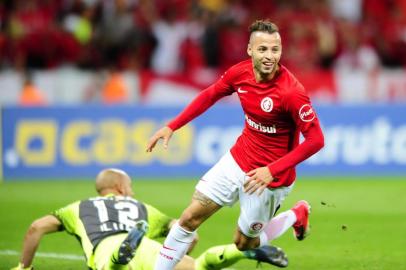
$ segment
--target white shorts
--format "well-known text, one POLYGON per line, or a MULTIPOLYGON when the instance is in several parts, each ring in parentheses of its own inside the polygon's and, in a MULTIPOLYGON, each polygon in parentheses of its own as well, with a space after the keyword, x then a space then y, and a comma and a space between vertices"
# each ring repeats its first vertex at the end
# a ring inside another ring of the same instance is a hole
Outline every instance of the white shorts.
POLYGON ((265 226, 273 216, 278 207, 290 192, 293 186, 270 189, 265 189, 261 196, 256 193, 250 195, 244 192, 243 185, 248 178, 235 161, 230 152, 227 152, 202 178, 196 186, 196 190, 202 193, 218 204, 222 206, 226 205, 231 207, 239 198, 240 202, 240 214, 238 222, 238 226, 243 234, 249 237, 257 237, 261 233, 265 226))

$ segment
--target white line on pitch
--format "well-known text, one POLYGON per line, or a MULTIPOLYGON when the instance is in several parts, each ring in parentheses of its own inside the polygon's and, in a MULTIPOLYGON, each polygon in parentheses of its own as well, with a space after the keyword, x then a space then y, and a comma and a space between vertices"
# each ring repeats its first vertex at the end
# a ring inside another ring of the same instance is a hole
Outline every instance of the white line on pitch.
MULTIPOLYGON (((84 256, 72 254, 53 253, 43 252, 38 252, 34 255, 37 257, 51 258, 60 259, 80 261, 85 261, 85 260, 84 256)), ((0 255, 19 256, 20 254, 21 253, 14 250, 0 250, 0 255)))
MULTIPOLYGON (((77 255, 71 254, 50 253, 42 252, 37 252, 35 256, 38 257, 51 258, 62 259, 80 261, 85 261, 84 256, 77 255)), ((0 250, 0 255, 19 256, 20 254, 21 253, 14 250, 0 250)), ((233 268, 227 268, 223 270, 236 270, 233 268)))

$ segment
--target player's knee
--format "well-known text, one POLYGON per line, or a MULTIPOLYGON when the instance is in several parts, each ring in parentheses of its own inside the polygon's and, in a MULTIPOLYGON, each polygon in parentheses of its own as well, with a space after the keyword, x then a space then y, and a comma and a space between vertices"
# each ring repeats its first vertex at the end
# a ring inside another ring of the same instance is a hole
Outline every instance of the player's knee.
POLYGON ((187 214, 186 215, 182 215, 182 216, 179 220, 179 225, 183 228, 189 231, 194 231, 198 228, 200 224, 199 220, 194 217, 192 216, 194 215, 187 214))
POLYGON ((36 223, 34 221, 29 227, 27 231, 27 234, 30 235, 36 234, 38 230, 38 227, 36 223))
POLYGON ((190 212, 184 212, 179 220, 179 225, 183 228, 189 231, 194 231, 200 226, 201 222, 201 220, 192 213, 190 212))
POLYGON ((237 240, 236 242, 235 240, 235 244, 238 250, 243 251, 247 250, 248 249, 246 243, 242 242, 244 241, 237 240))
POLYGON ((255 240, 257 239, 252 239, 250 240, 242 238, 236 238, 234 242, 238 250, 243 251, 252 249, 257 248, 259 243, 255 240))

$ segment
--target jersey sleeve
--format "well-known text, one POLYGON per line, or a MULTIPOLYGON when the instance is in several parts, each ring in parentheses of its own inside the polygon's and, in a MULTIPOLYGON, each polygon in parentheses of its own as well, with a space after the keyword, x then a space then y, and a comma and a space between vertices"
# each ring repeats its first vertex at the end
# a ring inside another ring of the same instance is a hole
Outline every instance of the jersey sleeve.
POLYGON ((54 211, 51 214, 55 216, 62 224, 60 228, 60 230, 66 230, 68 233, 73 234, 76 230, 77 223, 78 219, 79 205, 80 201, 78 201, 64 207, 54 211))
POLYGON ((268 165, 271 173, 275 178, 280 173, 295 166, 308 158, 320 150, 324 145, 324 137, 316 113, 311 104, 310 100, 303 87, 298 82, 295 89, 287 94, 281 104, 291 117, 296 125, 296 130, 300 131, 304 136, 305 140, 295 148, 283 157, 268 165))
POLYGON ((232 83, 233 79, 232 70, 228 70, 230 71, 225 72, 221 78, 215 83, 210 86, 204 90, 175 118, 166 125, 174 131, 180 128, 192 120, 200 115, 213 105, 216 102, 223 97, 230 95, 234 92, 234 88, 232 87, 232 83))
POLYGON ((154 239, 166 236, 168 234, 169 230, 169 225, 172 220, 173 220, 171 217, 167 216, 153 206, 146 204, 144 204, 146 207, 148 215, 148 220, 149 228, 147 234, 145 235, 151 239, 154 239))

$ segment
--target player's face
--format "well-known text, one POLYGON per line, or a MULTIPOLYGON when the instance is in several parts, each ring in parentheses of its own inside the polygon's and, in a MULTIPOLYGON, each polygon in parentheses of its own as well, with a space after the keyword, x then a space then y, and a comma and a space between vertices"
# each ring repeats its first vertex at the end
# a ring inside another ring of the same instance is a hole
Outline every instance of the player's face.
POLYGON ((251 34, 250 41, 248 45, 247 52, 251 57, 253 62, 254 67, 254 71, 259 77, 263 79, 268 78, 272 78, 274 74, 278 68, 278 64, 280 60, 282 52, 281 38, 278 32, 270 34, 266 32, 255 32, 251 34))

